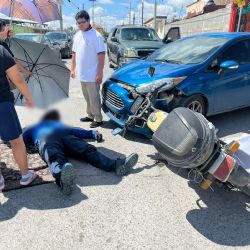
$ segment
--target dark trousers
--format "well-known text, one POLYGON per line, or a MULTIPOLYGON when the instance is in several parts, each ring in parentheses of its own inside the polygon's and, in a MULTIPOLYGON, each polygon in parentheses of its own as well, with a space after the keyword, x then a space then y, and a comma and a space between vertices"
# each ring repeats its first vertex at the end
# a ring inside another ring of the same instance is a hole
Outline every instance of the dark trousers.
POLYGON ((116 164, 116 160, 111 159, 102 154, 103 153, 98 152, 96 147, 88 143, 82 139, 68 134, 62 133, 55 133, 46 138, 43 148, 40 151, 41 156, 47 163, 53 176, 56 177, 60 173, 62 168, 64 164, 68 162, 68 157, 71 158, 80 160, 85 161, 96 167, 105 171, 114 171, 116 164))

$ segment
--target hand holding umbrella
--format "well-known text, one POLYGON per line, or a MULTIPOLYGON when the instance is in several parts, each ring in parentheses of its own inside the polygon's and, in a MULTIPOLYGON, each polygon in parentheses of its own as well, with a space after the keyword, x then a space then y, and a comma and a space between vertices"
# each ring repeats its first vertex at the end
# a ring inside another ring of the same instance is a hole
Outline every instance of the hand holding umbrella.
POLYGON ((29 89, 26 82, 24 80, 22 76, 20 75, 19 70, 17 65, 15 65, 7 70, 7 75, 11 81, 17 88, 22 94, 24 96, 26 104, 28 107, 32 107, 34 106, 32 98, 30 94, 29 89))

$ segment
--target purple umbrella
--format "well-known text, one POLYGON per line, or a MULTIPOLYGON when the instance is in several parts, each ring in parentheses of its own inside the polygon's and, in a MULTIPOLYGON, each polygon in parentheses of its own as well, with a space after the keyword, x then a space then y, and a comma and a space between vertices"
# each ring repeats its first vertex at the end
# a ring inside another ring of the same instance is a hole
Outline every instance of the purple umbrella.
POLYGON ((61 18, 58 7, 55 1, 56 0, 1 0, 0 3, 0 13, 2 13, 12 18, 18 18, 31 20, 39 23, 43 23, 55 20, 60 20, 61 18))

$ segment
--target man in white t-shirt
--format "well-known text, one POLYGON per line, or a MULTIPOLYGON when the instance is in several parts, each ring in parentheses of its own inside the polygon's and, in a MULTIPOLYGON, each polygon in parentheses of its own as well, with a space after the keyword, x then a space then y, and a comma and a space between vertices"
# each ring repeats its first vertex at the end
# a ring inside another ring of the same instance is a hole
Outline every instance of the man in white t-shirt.
POLYGON ((71 77, 75 78, 77 74, 81 83, 83 95, 87 103, 87 117, 79 119, 83 122, 91 122, 90 127, 95 128, 103 124, 102 119, 101 109, 100 86, 102 82, 103 76, 103 71, 105 59, 105 47, 103 38, 100 33, 91 27, 89 14, 83 10, 76 14, 75 18, 78 26, 80 30, 74 35, 72 63, 71 72, 71 77))

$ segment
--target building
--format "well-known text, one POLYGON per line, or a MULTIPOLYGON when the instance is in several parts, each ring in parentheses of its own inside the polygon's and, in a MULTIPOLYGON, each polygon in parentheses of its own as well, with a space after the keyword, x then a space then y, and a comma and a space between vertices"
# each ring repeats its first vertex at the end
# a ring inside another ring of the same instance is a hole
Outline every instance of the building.
POLYGON ((217 10, 218 9, 225 8, 226 4, 230 3, 230 0, 212 0, 214 1, 208 0, 198 0, 186 6, 187 8, 187 18, 189 18, 205 13, 217 10), (215 3, 211 5, 208 5, 212 3, 215 3))
MULTIPOLYGON (((160 38, 163 39, 164 37, 164 28, 167 22, 167 16, 157 16, 156 19, 156 31, 160 38)), ((151 18, 144 22, 144 24, 147 28, 148 27, 154 28, 154 18, 151 18)))

